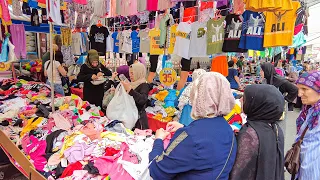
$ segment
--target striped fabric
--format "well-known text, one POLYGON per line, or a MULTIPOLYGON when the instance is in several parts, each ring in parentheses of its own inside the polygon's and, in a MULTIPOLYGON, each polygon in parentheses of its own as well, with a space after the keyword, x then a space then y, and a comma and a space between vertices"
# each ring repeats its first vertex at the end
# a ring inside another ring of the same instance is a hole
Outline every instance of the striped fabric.
POLYGON ((0 81, 1 81, 5 79, 9 79, 14 78, 12 76, 12 72, 10 71, 0 71, 0 81))
MULTIPOLYGON (((320 124, 313 128, 312 130, 308 129, 301 146, 301 151, 300 155, 301 161, 301 165, 299 174, 296 178, 300 180, 320 180, 320 124)), ((311 107, 308 112, 307 119, 302 126, 298 134, 296 139, 298 139, 301 135, 303 131, 306 127, 310 120, 310 113, 313 111, 311 107)), ((320 120, 320 116, 318 116, 319 121, 320 120)))

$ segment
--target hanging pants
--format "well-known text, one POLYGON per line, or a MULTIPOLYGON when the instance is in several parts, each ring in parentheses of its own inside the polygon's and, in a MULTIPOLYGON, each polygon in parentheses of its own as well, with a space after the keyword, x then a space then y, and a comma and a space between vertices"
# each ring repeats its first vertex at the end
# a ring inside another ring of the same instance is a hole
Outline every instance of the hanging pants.
POLYGON ((12 37, 12 43, 15 47, 14 51, 18 59, 22 58, 25 59, 27 58, 26 43, 26 38, 25 29, 23 24, 13 24, 10 26, 10 30, 12 37))

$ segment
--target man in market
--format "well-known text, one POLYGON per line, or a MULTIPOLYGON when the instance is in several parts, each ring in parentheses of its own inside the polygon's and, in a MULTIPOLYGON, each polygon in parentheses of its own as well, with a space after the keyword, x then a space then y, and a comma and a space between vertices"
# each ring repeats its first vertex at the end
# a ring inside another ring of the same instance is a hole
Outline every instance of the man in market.
POLYGON ((244 61, 244 56, 240 56, 240 57, 236 64, 240 70, 241 72, 242 70, 242 69, 244 61))

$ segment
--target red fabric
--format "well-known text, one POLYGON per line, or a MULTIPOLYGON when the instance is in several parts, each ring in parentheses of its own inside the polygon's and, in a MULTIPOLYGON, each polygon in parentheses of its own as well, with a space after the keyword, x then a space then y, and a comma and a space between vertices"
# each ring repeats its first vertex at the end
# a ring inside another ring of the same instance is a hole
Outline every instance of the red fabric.
POLYGON ((104 115, 105 114, 101 111, 99 111, 100 116, 103 117, 104 115))
POLYGON ((195 7, 189 7, 191 8, 186 8, 184 11, 184 12, 183 22, 189 22, 187 21, 194 22, 195 22, 196 14, 197 16, 197 11, 195 7))
POLYGON ((240 115, 239 114, 235 114, 230 120, 228 123, 230 124, 237 123, 242 124, 242 119, 240 115))
POLYGON ((60 178, 64 178, 72 175, 73 173, 73 171, 78 170, 82 170, 82 164, 80 162, 76 162, 76 163, 71 164, 67 166, 65 170, 63 172, 60 178))
POLYGON ((213 8, 214 6, 214 5, 213 1, 209 2, 201 2, 200 12, 201 11, 202 11, 206 9, 213 8))
POLYGON ((111 147, 107 147, 105 150, 105 155, 103 156, 112 156, 120 152, 120 150, 117 150, 111 147))
POLYGON ((83 98, 83 89, 77 88, 69 88, 71 89, 71 93, 76 95, 80 97, 82 100, 83 98))
POLYGON ((150 114, 147 114, 149 126, 149 130, 150 128, 153 132, 157 132, 155 131, 161 128, 166 129, 167 122, 166 124, 166 122, 162 122, 153 118, 154 115, 150 114))

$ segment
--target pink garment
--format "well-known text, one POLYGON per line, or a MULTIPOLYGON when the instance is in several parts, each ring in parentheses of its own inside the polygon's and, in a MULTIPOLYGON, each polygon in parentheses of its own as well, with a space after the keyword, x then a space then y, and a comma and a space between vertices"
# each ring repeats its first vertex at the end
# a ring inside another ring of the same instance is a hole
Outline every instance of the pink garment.
POLYGON ((147 0, 147 10, 150 11, 157 11, 158 9, 158 0, 147 0))
POLYGON ((304 24, 300 24, 296 26, 294 30, 294 35, 296 35, 301 32, 304 26, 304 24))
POLYGON ((172 2, 170 1, 172 0, 158 0, 158 5, 157 9, 160 10, 165 10, 170 8, 174 6, 172 2))
POLYGON ((126 9, 128 13, 128 15, 136 15, 138 13, 137 8, 137 0, 127 0, 128 2, 128 6, 126 6, 126 9))
POLYGON ((73 180, 82 180, 91 179, 93 176, 90 174, 89 174, 87 170, 76 170, 73 172, 72 179, 73 180))
POLYGON ((98 129, 98 127, 94 127, 96 126, 92 123, 87 123, 80 131, 87 136, 92 140, 99 139, 101 139, 100 133, 101 135, 101 130, 98 129))
POLYGON ((234 107, 235 103, 235 100, 233 96, 229 81, 222 74, 215 72, 207 72, 200 76, 193 84, 190 95, 190 102, 192 107, 191 116, 195 120, 203 118, 211 118, 219 116, 223 116, 229 114, 234 107))
POLYGON ((53 118, 56 125, 58 129, 68 130, 67 131, 71 128, 71 126, 70 122, 66 119, 60 114, 59 113, 55 113, 50 116, 53 118))
POLYGON ((283 70, 279 68, 275 68, 276 73, 283 77, 284 77, 284 71, 283 70))
POLYGON ((30 138, 28 134, 26 134, 21 140, 21 145, 25 153, 26 151, 27 153, 27 147, 30 143, 30 138))
POLYGON ((150 129, 145 130, 135 129, 134 132, 135 135, 138 136, 152 136, 152 130, 150 129))
POLYGON ((245 10, 245 6, 243 0, 234 0, 234 13, 238 14, 242 14, 245 10))
POLYGON ((8 22, 12 20, 11 19, 8 7, 9 3, 8 5, 8 0, 0 0, 0 4, 2 11, 2 19, 4 22, 8 22))
POLYGON ((60 153, 56 153, 52 155, 51 155, 49 159, 48 158, 48 163, 47 163, 49 166, 53 166, 58 165, 61 161, 60 157, 60 153))
POLYGON ((131 153, 129 150, 129 146, 125 143, 122 143, 120 149, 123 153, 123 155, 122 160, 130 162, 134 164, 138 164, 139 163, 138 159, 136 155, 131 153))
POLYGON ((75 163, 75 162, 83 160, 86 156, 90 156, 92 153, 95 147, 95 144, 93 144, 89 145, 84 142, 80 143, 77 143, 72 146, 65 151, 64 154, 64 155, 67 159, 69 163, 75 163))
POLYGON ((78 4, 87 5, 87 0, 74 0, 72 1, 78 4))
POLYGON ((30 136, 31 143, 26 147, 26 154, 30 156, 31 161, 35 167, 37 169, 35 170, 43 171, 44 168, 47 163, 45 156, 46 145, 47 145, 45 140, 38 141, 38 139, 33 136, 30 136))
POLYGON ((26 44, 26 40, 25 29, 23 24, 14 24, 10 25, 10 32, 12 36, 12 43, 15 47, 14 51, 17 58, 20 59, 20 57, 24 59, 27 57, 26 44))
POLYGON ((174 134, 170 134, 163 140, 164 148, 165 150, 167 148, 169 144, 171 139, 172 139, 173 135, 174 134))

